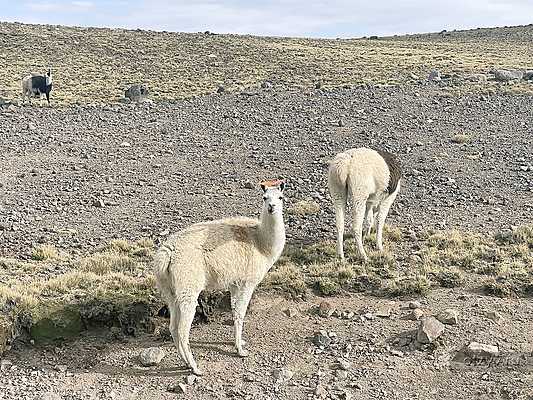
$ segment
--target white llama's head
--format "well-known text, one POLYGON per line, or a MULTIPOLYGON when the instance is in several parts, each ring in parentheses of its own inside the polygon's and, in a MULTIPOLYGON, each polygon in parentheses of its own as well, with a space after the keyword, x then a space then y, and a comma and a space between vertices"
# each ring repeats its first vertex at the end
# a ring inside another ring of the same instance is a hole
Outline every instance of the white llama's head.
POLYGON ((282 213, 283 209, 283 191, 286 183, 282 180, 275 179, 277 180, 270 180, 261 182, 261 187, 263 191, 263 211, 269 214, 273 214, 282 213))

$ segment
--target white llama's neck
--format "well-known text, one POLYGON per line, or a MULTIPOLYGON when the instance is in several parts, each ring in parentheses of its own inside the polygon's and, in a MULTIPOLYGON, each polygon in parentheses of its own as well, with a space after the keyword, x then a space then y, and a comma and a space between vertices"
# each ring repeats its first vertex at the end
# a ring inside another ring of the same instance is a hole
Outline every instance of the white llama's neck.
POLYGON ((285 244, 285 227, 282 212, 271 214, 264 210, 263 210, 261 217, 259 228, 259 233, 261 241, 266 250, 270 253, 274 262, 278 259, 282 252, 285 244))

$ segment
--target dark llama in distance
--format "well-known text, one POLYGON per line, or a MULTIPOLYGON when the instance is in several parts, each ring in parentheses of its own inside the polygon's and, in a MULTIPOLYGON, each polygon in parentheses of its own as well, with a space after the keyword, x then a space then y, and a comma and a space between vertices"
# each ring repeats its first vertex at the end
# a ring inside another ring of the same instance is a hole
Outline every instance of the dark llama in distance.
POLYGON ((41 100, 43 94, 45 95, 49 106, 50 104, 50 93, 52 89, 52 80, 51 67, 46 74, 47 75, 33 74, 33 73, 23 78, 22 82, 22 86, 23 98, 22 103, 24 103, 27 97, 31 105, 31 98, 38 96, 41 100))

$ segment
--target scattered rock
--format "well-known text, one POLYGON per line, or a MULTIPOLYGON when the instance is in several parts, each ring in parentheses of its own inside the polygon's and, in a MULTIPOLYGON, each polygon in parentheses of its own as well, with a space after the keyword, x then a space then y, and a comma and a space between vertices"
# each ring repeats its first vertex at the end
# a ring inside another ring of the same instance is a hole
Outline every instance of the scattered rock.
POLYGON ((336 374, 337 378, 343 380, 348 378, 348 371, 344 370, 337 370, 335 374, 336 374))
POLYGON ((428 78, 429 81, 432 82, 438 82, 442 80, 440 72, 437 70, 432 70, 429 75, 428 78))
POLYGON ((445 328, 444 324, 443 324, 433 316, 429 316, 422 319, 420 322, 417 333, 417 340, 419 343, 426 344, 431 343, 437 339, 444 332, 445 328))
POLYGON ((411 310, 413 311, 409 314, 408 319, 416 321, 420 320, 424 315, 424 313, 421 309, 417 308, 418 309, 411 310))
POLYGON ((247 189, 254 189, 255 187, 255 186, 252 182, 248 181, 246 181, 244 185, 244 188, 247 189))
POLYGON ((261 88, 266 89, 270 89, 274 86, 273 85, 270 81, 266 81, 261 83, 261 88))
POLYGON ((289 380, 293 377, 294 373, 289 369, 285 368, 277 368, 272 371, 272 376, 279 382, 285 382, 289 380))
POLYGON ((523 77, 524 80, 533 80, 533 70, 528 70, 524 72, 523 77))
POLYGON ((44 394, 43 394, 41 398, 41 400, 61 400, 62 398, 61 396, 52 392, 48 392, 44 394))
POLYGON ((144 349, 141 353, 139 358, 142 365, 146 367, 158 365, 165 356, 165 352, 161 349, 157 347, 151 347, 153 348, 144 349))
POLYGON ((313 341, 317 346, 322 347, 327 347, 331 344, 332 340, 329 336, 326 331, 321 331, 314 335, 313 341))
POLYGON ((67 365, 60 364, 55 366, 55 370, 56 370, 62 373, 65 373, 68 369, 67 365))
POLYGON ((327 301, 322 301, 319 306, 318 309, 318 314, 320 317, 327 318, 331 316, 335 310, 335 309, 331 303, 327 301))
POLYGON ((465 80, 472 82, 483 83, 487 81, 487 76, 484 74, 473 74, 465 76, 465 80))
POLYGON ((103 208, 105 205, 104 201, 102 199, 98 198, 98 199, 93 200, 92 205, 95 207, 99 208, 103 208))
POLYGON ((422 307, 420 302, 418 301, 411 301, 408 303, 408 307, 411 309, 417 309, 422 307))
POLYGON ((298 313, 297 309, 293 308, 294 307, 289 307, 283 311, 285 315, 286 315, 290 318, 295 317, 298 313))
POLYGON ((492 71, 494 75, 494 79, 497 81, 502 82, 508 82, 512 80, 517 80, 522 79, 523 75, 524 75, 523 71, 517 70, 512 70, 496 69, 492 71))
POLYGON ((37 127, 34 123, 30 122, 29 124, 28 122, 28 129, 31 130, 36 130, 37 128, 37 127))
POLYGON ((179 384, 175 385, 172 384, 167 387, 167 391, 172 393, 185 394, 186 394, 188 390, 188 386, 186 384, 182 383, 177 383, 179 384))
POLYGON ((471 342, 468 346, 463 349, 463 352, 468 356, 474 358, 478 357, 479 358, 484 358, 498 356, 499 350, 497 346, 484 344, 476 342, 471 342))
POLYGON ((501 322, 503 318, 500 313, 499 313, 496 311, 488 311, 486 312, 485 313, 485 317, 492 320, 497 323, 499 323, 501 322))
POLYGON ((198 377, 196 375, 190 374, 192 375, 188 375, 185 379, 186 384, 190 386, 192 386, 196 381, 198 377))
POLYGON ((340 369, 345 370, 350 370, 352 365, 350 362, 344 359, 340 358, 337 359, 339 360, 337 360, 339 364, 340 369))
POLYGON ((456 325, 458 322, 458 313, 456 310, 452 309, 445 309, 445 310, 441 312, 437 315, 437 319, 444 324, 451 325, 456 325))
POLYGON ((127 98, 131 101, 140 102, 147 98, 149 92, 146 86, 141 84, 135 84, 131 86, 125 91, 125 98, 127 98))
POLYGON ((388 306, 383 306, 379 308, 375 314, 377 317, 386 318, 390 318, 391 314, 391 308, 388 306))
POLYGON ((224 86, 223 85, 219 85, 217 89, 217 93, 220 93, 218 94, 225 92, 226 90, 224 86))
POLYGON ((315 396, 316 396, 320 398, 326 398, 328 395, 328 393, 326 389, 322 384, 318 384, 314 392, 315 396))

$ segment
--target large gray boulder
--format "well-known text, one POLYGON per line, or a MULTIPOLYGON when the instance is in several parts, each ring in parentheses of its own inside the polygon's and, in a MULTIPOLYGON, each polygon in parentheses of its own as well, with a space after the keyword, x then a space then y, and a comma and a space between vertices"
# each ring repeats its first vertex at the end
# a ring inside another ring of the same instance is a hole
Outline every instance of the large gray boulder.
POLYGON ((501 82, 508 82, 514 80, 518 80, 522 79, 524 74, 523 71, 519 70, 510 70, 500 69, 496 69, 491 72, 495 75, 494 76, 495 80, 501 82))
POLYGON ((132 101, 137 102, 144 101, 148 96, 149 92, 147 87, 143 85, 139 84, 135 84, 131 86, 125 91, 125 98, 127 98, 131 100, 132 101))

